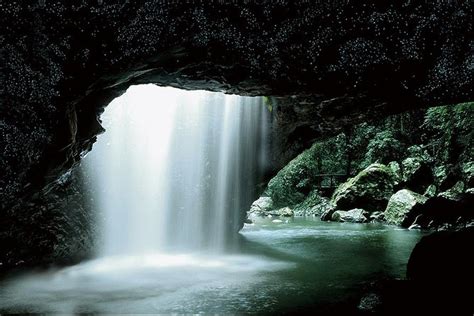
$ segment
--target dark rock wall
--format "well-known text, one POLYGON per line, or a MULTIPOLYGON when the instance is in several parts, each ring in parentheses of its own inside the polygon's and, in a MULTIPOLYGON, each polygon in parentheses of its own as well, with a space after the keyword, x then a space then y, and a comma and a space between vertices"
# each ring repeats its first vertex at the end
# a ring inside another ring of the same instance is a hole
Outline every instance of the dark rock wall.
POLYGON ((333 1, 313 3, 309 1, 247 1, 227 3, 216 1, 130 1, 116 0, 84 1, 19 0, 1 2, 0 7, 0 136, 0 212, 11 210, 44 188, 51 189, 58 177, 79 161, 82 153, 90 150, 97 134, 103 131, 96 117, 107 103, 121 94, 132 84, 153 83, 189 89, 204 89, 249 95, 270 95, 279 97, 276 126, 280 129, 279 138, 284 139, 280 150, 287 161, 315 138, 339 131, 343 126, 384 114, 426 106, 454 103, 473 99, 472 1, 447 1, 431 3, 424 1, 408 1, 392 3, 347 1, 333 1))

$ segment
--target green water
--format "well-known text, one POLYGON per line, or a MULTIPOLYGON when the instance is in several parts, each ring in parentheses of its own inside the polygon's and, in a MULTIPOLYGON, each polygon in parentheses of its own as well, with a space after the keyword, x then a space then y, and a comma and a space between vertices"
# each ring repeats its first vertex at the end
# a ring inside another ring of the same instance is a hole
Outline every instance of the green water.
POLYGON ((406 264, 410 253, 415 244, 423 236, 420 232, 403 230, 394 227, 374 224, 328 223, 316 220, 298 218, 274 224, 269 218, 252 225, 246 225, 242 231, 239 251, 223 255, 183 254, 166 255, 162 254, 134 257, 114 257, 94 260, 63 269, 32 273, 6 280, 0 286, 0 312, 15 312, 76 313, 82 312, 99 313, 215 313, 227 314, 254 313, 263 314, 286 313, 315 313, 319 311, 329 311, 348 302, 356 301, 360 292, 369 282, 385 277, 404 277, 406 264))

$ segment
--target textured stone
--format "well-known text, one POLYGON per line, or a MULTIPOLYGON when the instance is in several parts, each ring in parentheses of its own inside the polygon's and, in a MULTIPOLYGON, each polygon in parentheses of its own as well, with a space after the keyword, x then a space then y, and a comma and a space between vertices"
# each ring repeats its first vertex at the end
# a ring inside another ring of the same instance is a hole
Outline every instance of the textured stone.
POLYGON ((464 191, 465 186, 463 182, 462 181, 458 181, 453 187, 448 190, 444 192, 439 192, 438 197, 444 198, 450 200, 456 201, 460 201, 462 199, 462 195, 464 191))
MULTIPOLYGON (((385 211, 385 220, 391 224, 400 225, 405 222, 408 215, 417 204, 424 204, 427 200, 427 198, 421 195, 416 193, 409 190, 404 189, 397 192, 391 196, 385 211)), ((410 225, 413 223, 408 223, 406 224, 410 225)))
POLYGON ((388 200, 393 192, 394 182, 394 178, 391 170, 387 166, 380 164, 372 164, 361 172, 338 187, 332 197, 332 202, 338 210, 347 210, 355 208, 363 208, 370 212, 379 211, 385 209, 388 200))
POLYGON ((249 218, 250 217, 255 216, 265 216, 273 207, 273 200, 269 197, 263 196, 253 202, 248 213, 249 218))
POLYGON ((354 210, 344 211, 336 211, 332 214, 331 219, 331 220, 335 221, 346 222, 363 223, 368 221, 367 216, 366 218, 367 213, 365 210, 361 209, 352 209, 354 210))

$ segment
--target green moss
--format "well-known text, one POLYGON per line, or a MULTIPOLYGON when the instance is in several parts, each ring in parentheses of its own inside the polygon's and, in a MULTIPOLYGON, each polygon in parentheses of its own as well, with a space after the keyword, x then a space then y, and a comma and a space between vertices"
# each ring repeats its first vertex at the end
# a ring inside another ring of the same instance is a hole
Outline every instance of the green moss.
POLYGON ((317 156, 317 147, 316 144, 306 150, 294 159, 277 174, 268 184, 265 194, 273 198, 275 207, 294 206, 304 201, 309 193, 313 190, 315 183, 315 176, 317 172, 316 160, 317 156))
POLYGON ((332 199, 332 203, 337 206, 338 209, 347 210, 355 208, 363 208, 371 212, 378 211, 384 211, 386 204, 392 193, 395 180, 391 169, 385 165, 376 163, 371 165, 357 174, 355 177, 349 179, 338 187, 334 193, 332 199))
POLYGON ((270 97, 266 96, 263 96, 263 102, 264 104, 267 108, 270 113, 273 111, 274 104, 274 100, 270 97))

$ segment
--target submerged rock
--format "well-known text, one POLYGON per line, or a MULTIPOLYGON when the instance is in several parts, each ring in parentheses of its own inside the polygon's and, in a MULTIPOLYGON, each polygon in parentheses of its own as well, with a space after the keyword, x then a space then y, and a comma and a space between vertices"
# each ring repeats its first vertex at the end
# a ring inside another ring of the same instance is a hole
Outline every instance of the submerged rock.
POLYGON ((332 214, 331 219, 334 221, 346 222, 363 223, 368 221, 368 219, 366 215, 368 214, 365 210, 361 209, 352 209, 354 210, 346 211, 336 211, 332 214))
MULTIPOLYGON (((416 193, 406 189, 404 189, 399 191, 392 195, 388 203, 387 207, 385 211, 385 220, 391 224, 400 225, 406 221, 408 215, 417 204, 424 204, 428 198, 416 193)), ((407 224, 410 225, 411 223, 407 224)))
POLYGON ((368 211, 372 212, 384 210, 393 191, 395 181, 392 170, 385 165, 376 163, 369 166, 354 177, 349 179, 349 180, 338 187, 334 193, 332 198, 332 202, 337 209, 346 210, 357 208, 363 208, 368 211))

